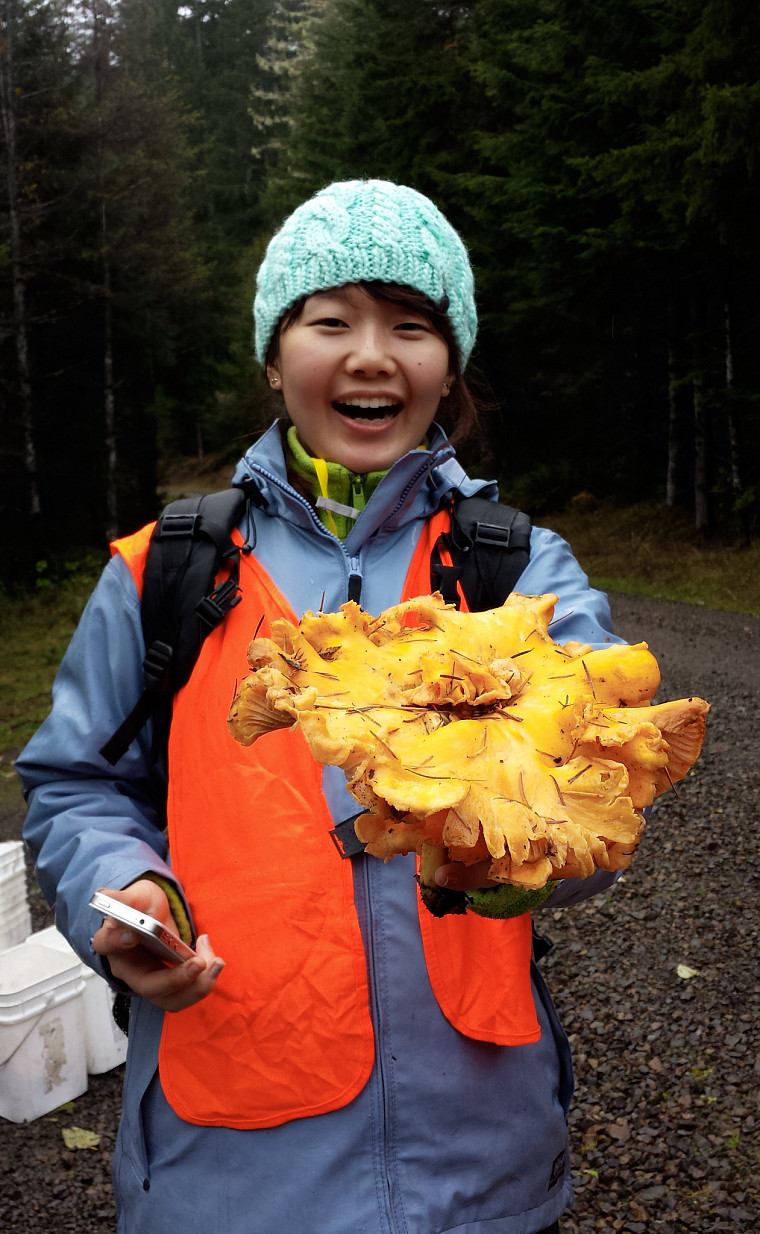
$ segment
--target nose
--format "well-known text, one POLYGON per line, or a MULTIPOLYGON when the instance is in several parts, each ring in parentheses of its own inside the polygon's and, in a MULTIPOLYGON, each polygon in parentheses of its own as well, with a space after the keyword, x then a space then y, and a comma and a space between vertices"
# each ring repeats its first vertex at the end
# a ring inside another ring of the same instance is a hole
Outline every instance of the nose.
POLYGON ((396 364, 386 331, 377 323, 368 322, 363 324, 354 334, 350 351, 347 358, 347 368, 349 372, 370 376, 391 375, 396 371, 396 364))

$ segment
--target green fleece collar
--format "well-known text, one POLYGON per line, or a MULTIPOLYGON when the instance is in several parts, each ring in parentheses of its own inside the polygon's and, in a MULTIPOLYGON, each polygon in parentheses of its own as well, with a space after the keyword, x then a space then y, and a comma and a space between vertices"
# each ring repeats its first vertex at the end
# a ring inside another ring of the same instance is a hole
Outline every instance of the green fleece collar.
POLYGON ((296 473, 306 481, 317 503, 317 512, 323 524, 341 540, 345 540, 355 523, 356 518, 370 499, 381 479, 387 474, 387 470, 371 472, 361 475, 352 472, 339 463, 313 458, 304 448, 298 437, 295 425, 287 430, 287 441, 292 465, 296 473))

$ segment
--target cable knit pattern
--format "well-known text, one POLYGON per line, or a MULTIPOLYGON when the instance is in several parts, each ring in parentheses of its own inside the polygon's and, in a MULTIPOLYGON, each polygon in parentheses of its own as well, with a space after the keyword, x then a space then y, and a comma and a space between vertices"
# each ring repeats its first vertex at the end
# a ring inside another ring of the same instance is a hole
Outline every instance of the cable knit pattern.
POLYGON ((271 240, 257 277, 257 289, 254 304, 256 354, 262 365, 274 330, 283 313, 301 297, 349 283, 376 280, 408 286, 421 292, 439 307, 446 306, 464 369, 474 344, 477 325, 472 272, 466 248, 457 232, 428 198, 412 188, 381 180, 334 182, 297 208, 271 240))

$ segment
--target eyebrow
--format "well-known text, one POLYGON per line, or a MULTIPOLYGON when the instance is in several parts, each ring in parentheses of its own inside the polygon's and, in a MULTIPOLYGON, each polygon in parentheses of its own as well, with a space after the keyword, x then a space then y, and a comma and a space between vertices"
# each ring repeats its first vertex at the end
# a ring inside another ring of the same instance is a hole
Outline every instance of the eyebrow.
POLYGON ((314 292, 307 299, 339 299, 345 302, 349 302, 349 298, 343 289, 327 289, 314 292))

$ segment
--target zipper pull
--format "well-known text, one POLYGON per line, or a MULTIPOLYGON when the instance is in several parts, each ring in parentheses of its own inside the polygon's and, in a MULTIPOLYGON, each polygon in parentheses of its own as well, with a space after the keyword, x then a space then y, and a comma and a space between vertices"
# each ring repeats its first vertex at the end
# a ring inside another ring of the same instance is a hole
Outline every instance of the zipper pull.
POLYGON ((364 509, 366 504, 366 500, 364 490, 365 476, 353 474, 351 479, 352 491, 352 504, 354 508, 360 511, 364 509))

